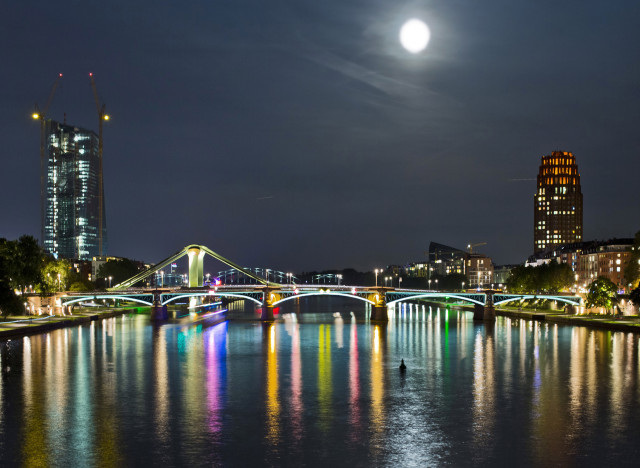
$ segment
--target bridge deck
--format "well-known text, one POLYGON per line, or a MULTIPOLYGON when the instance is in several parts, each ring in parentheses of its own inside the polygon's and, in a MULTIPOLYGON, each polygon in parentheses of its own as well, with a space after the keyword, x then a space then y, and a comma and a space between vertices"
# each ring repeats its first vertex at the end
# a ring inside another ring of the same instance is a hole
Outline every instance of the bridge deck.
POLYGON ((495 305, 526 300, 552 300, 574 305, 580 305, 583 299, 579 296, 561 295, 505 294, 492 291, 464 292, 398 288, 381 286, 314 285, 304 285, 288 284, 272 285, 258 284, 254 285, 222 285, 214 287, 181 288, 141 288, 100 292, 91 294, 70 292, 60 296, 61 305, 69 305, 78 302, 105 299, 122 299, 152 305, 156 301, 163 305, 182 297, 215 296, 244 298, 263 305, 266 294, 278 296, 275 304, 294 298, 312 295, 349 296, 372 303, 372 296, 384 297, 384 303, 390 305, 407 300, 434 299, 451 299, 481 305, 491 304, 495 305))

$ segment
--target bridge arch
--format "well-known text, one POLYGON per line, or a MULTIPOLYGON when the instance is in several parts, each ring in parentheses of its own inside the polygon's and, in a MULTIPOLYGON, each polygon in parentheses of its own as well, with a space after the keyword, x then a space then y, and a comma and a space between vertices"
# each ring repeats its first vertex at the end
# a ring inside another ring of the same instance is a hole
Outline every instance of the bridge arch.
POLYGON ((67 301, 61 301, 61 305, 65 306, 76 303, 86 301, 101 299, 119 299, 121 300, 135 302, 150 306, 154 303, 137 298, 133 297, 122 296, 106 295, 101 296, 99 295, 97 296, 86 296, 80 297, 67 301))
POLYGON ((195 293, 178 295, 171 298, 161 303, 162 305, 166 305, 174 301, 182 298, 199 297, 234 297, 252 301, 261 306, 262 302, 250 296, 237 293, 232 293, 216 292, 215 294, 205 293, 195 293))
POLYGON ((263 305, 262 301, 260 301, 257 299, 248 295, 244 295, 240 293, 231 293, 217 292, 216 291, 215 296, 220 297, 233 297, 248 300, 250 300, 261 306, 263 305))
POLYGON ((478 300, 472 298, 449 293, 425 293, 421 294, 419 293, 415 295, 403 297, 387 302, 387 305, 391 305, 409 300, 412 300, 426 298, 441 298, 443 297, 456 299, 484 306, 486 304, 478 300))
POLYGON ((166 305, 170 303, 179 299, 185 298, 196 297, 203 297, 210 296, 210 294, 208 293, 194 293, 190 294, 183 294, 174 296, 162 302, 161 305, 166 305))
POLYGON ((334 292, 315 292, 313 293, 305 293, 293 295, 289 296, 273 302, 272 305, 275 306, 287 301, 298 298, 303 298, 311 296, 338 296, 345 297, 362 301, 370 304, 375 306, 374 302, 366 298, 356 295, 344 293, 334 292))
POLYGON ((494 302, 494 306, 505 304, 509 302, 512 302, 524 300, 538 299, 547 300, 553 300, 566 303, 571 305, 578 306, 580 305, 580 301, 573 297, 553 296, 524 295, 520 296, 512 297, 494 302))

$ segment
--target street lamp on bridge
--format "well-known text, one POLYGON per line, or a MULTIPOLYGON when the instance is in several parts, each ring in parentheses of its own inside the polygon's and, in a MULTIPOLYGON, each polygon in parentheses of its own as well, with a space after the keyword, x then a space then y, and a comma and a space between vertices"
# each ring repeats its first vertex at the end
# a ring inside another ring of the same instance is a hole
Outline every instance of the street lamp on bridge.
POLYGON ((382 269, 376 269, 374 270, 375 272, 375 285, 377 288, 377 279, 378 273, 381 273, 382 271, 382 269))

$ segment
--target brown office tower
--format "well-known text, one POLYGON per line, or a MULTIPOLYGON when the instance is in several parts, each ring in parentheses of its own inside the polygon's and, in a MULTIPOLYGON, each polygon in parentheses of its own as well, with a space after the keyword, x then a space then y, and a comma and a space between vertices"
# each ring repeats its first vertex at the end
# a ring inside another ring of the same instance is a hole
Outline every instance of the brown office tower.
POLYGON ((551 155, 543 156, 537 179, 537 192, 534 198, 534 254, 556 244, 564 244, 583 241, 583 201, 577 164, 572 153, 566 152, 554 151, 551 155))

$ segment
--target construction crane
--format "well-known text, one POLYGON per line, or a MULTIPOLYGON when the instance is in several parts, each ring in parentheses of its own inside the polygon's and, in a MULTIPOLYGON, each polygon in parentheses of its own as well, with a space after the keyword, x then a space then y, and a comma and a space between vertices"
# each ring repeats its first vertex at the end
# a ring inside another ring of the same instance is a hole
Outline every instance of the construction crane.
POLYGON ((98 147, 99 167, 98 196, 99 214, 98 231, 99 255, 103 257, 103 231, 104 209, 103 180, 103 122, 109 120, 110 116, 106 112, 106 107, 104 103, 101 104, 93 75, 93 73, 89 73, 90 81, 94 96, 99 122, 98 147))
POLYGON ((478 243, 468 244, 467 249, 468 247, 469 253, 470 254, 474 253, 473 252, 473 248, 476 247, 480 246, 487 245, 487 242, 482 242, 478 243))
POLYGON ((60 73, 54 83, 50 92, 49 96, 43 109, 41 110, 36 102, 32 118, 40 121, 40 168, 41 190, 41 231, 40 244, 44 246, 45 232, 45 183, 46 179, 45 148, 45 136, 46 116, 53 99, 56 90, 63 75, 60 73))

